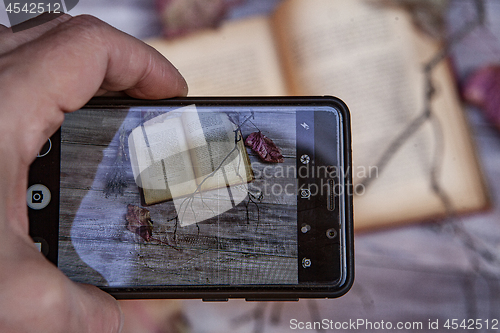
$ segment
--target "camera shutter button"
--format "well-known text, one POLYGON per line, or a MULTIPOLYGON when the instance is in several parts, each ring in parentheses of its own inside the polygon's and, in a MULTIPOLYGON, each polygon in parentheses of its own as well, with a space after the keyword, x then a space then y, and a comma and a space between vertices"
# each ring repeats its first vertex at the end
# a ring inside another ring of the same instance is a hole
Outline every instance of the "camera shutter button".
POLYGON ((45 186, 41 184, 34 184, 28 188, 26 197, 27 205, 32 209, 36 210, 40 210, 46 207, 50 203, 51 199, 51 193, 49 189, 45 186))

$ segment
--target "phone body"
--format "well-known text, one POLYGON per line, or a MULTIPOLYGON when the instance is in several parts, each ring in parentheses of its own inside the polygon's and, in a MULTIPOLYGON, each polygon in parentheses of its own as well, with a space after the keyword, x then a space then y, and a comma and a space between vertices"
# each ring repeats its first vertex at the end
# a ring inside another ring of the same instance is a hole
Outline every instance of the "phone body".
POLYGON ((230 298, 244 298, 248 300, 293 300, 301 298, 337 298, 349 290, 354 280, 354 263, 350 115, 347 107, 339 98, 324 97, 177 98, 155 101, 114 98, 95 98, 80 110, 67 115, 61 129, 50 138, 30 168, 27 197, 31 236, 44 254, 74 281, 96 285, 117 298, 200 298, 206 300, 226 300, 230 298))

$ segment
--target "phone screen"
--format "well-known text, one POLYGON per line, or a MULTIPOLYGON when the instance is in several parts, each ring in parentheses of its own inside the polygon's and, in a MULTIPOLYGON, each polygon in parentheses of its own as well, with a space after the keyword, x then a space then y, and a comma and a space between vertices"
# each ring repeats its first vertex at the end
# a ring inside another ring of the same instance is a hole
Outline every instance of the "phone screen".
MULTIPOLYGON (((60 176, 51 199, 58 202, 58 241, 52 240, 51 258, 64 273, 73 280, 106 288, 131 288, 173 286, 289 286, 318 284, 339 285, 346 279, 345 240, 345 172, 343 120, 340 112, 332 106, 284 105, 217 105, 195 103, 179 105, 141 105, 114 107, 88 107, 66 116, 59 135, 52 138, 51 149, 60 149, 60 176)), ((46 193, 32 185, 27 197, 28 205, 35 206, 46 193)), ((36 215, 41 209, 30 209, 30 220, 37 220, 36 215)))

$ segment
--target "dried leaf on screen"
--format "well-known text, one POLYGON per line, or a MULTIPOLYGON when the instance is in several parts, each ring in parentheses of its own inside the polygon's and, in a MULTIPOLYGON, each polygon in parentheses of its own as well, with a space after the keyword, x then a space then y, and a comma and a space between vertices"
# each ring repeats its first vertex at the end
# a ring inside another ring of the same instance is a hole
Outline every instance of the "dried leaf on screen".
POLYGON ((127 224, 127 229, 137 234, 147 241, 150 241, 152 237, 153 226, 153 222, 151 220, 150 214, 148 210, 131 204, 127 205, 127 212, 126 216, 127 224))
POLYGON ((278 148, 274 142, 259 131, 252 133, 247 137, 245 141, 245 145, 251 148, 255 152, 256 152, 263 161, 271 163, 283 163, 284 159, 279 148, 278 148))

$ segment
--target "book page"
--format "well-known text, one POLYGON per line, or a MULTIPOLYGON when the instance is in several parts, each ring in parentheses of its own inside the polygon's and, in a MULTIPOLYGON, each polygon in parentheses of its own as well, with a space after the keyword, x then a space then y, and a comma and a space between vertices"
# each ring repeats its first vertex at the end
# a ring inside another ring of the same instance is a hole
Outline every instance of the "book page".
POLYGON ((431 189, 430 174, 436 158, 442 157, 442 166, 438 181, 447 194, 456 212, 463 212, 485 207, 487 200, 480 173, 475 157, 466 124, 451 81, 444 68, 440 69, 436 84, 438 90, 433 107, 439 123, 427 120, 389 161, 385 169, 379 172, 377 163, 392 142, 407 129, 408 124, 424 112, 425 83, 422 68, 438 48, 436 44, 429 41, 422 41, 417 44, 415 31, 408 16, 404 12, 375 6, 365 1, 319 0, 312 2, 297 0, 290 0, 285 2, 278 10, 274 19, 275 28, 286 67, 291 93, 297 95, 334 95, 345 101, 351 111, 353 150, 353 175, 355 195, 355 226, 356 230, 427 218, 445 214, 446 210, 442 202, 431 189), (374 179, 367 189, 359 183, 367 177, 374 179))
POLYGON ((246 183, 252 179, 247 178, 250 173, 246 170, 250 167, 244 157, 246 153, 245 148, 237 144, 237 139, 241 142, 242 138, 240 132, 235 132, 236 126, 231 122, 226 114, 222 112, 215 112, 205 111, 198 112, 195 108, 193 112, 184 112, 182 115, 184 130, 189 147, 197 184, 200 186, 199 190, 202 191, 234 185, 246 183))
POLYGON ((184 76, 189 85, 189 96, 250 96, 285 95, 286 91, 282 76, 281 69, 271 32, 269 21, 264 16, 235 22, 230 22, 215 30, 209 30, 174 41, 167 41, 160 39, 146 41, 170 60, 184 76))
POLYGON ((137 185, 143 189, 145 204, 152 204, 192 193, 196 188, 195 178, 189 154, 188 146, 184 135, 180 118, 160 119, 153 118, 133 130, 129 137, 129 146, 132 168, 137 185))

